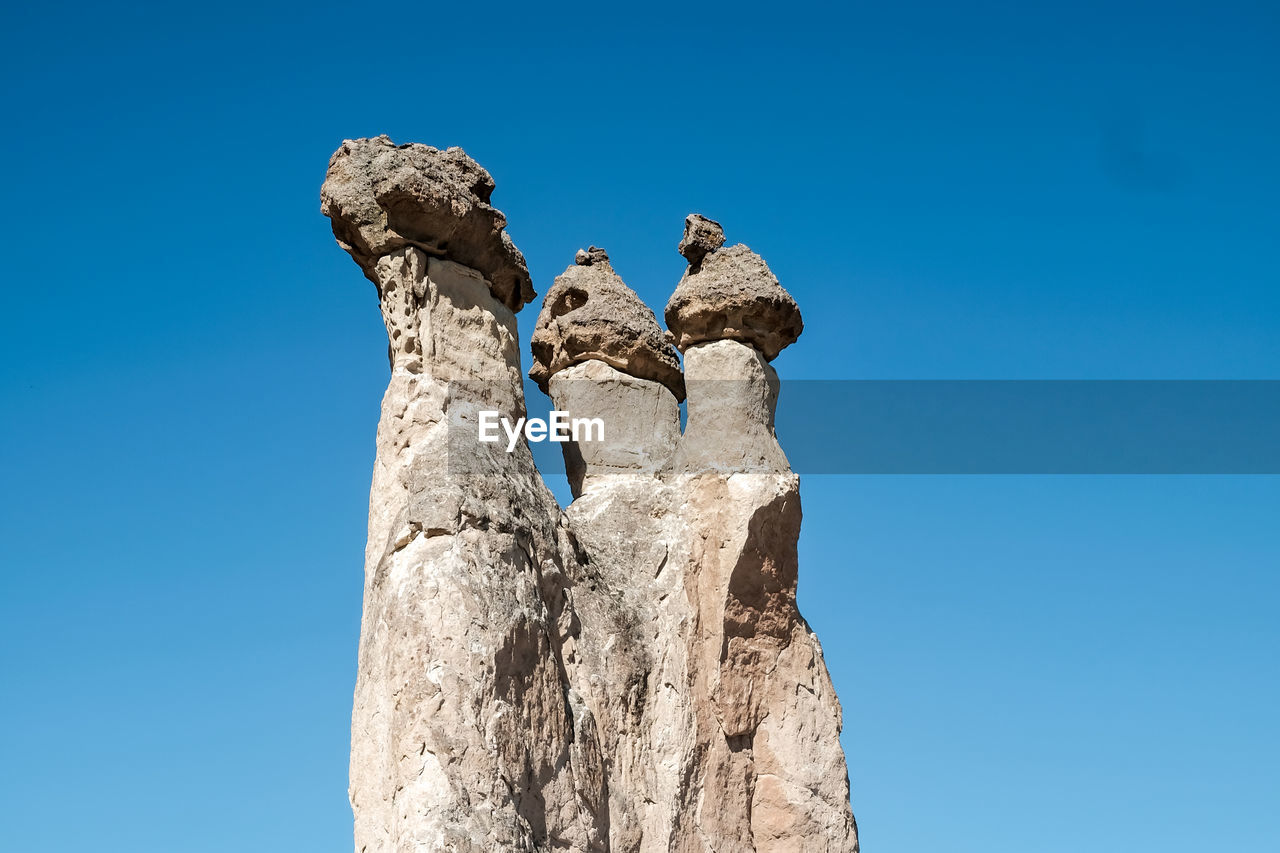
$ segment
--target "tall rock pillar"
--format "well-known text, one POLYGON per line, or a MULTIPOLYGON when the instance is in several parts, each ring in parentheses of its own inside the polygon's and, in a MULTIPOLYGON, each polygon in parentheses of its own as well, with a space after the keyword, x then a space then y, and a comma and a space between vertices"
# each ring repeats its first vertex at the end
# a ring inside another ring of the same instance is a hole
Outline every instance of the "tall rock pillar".
POLYGON ((485 409, 514 421, 525 414, 515 313, 535 295, 524 260, 505 232, 505 217, 489 204, 494 181, 460 150, 396 145, 384 137, 345 142, 331 160, 321 196, 336 237, 378 289, 392 371, 377 432, 352 741, 350 785, 357 853, 428 851, 708 852, 858 851, 840 735, 840 710, 816 638, 796 609, 799 485, 772 430, 780 386, 770 361, 801 333, 800 311, 760 258, 744 246, 725 247, 719 224, 691 215, 680 248, 690 265, 665 311, 668 333, 616 272, 603 249, 584 249, 547 292, 533 337, 533 377, 562 411, 603 422, 603 434, 564 445, 573 502, 562 511, 535 469, 528 445, 478 442, 475 418, 485 409), (688 398, 683 434, 678 406, 688 398))

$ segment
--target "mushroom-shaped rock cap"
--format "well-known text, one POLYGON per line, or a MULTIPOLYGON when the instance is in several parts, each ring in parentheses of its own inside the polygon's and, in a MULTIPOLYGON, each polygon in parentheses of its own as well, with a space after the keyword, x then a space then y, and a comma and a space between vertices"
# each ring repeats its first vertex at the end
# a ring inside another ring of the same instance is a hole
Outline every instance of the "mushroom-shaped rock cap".
POLYGON ((430 255, 445 258, 474 269, 485 277, 495 298, 515 312, 536 296, 524 258, 505 232, 506 218, 488 203, 495 184, 489 173, 457 147, 442 151, 424 144, 395 145, 387 136, 345 141, 332 157, 321 192, 322 212, 331 219, 334 236, 371 279, 378 258, 404 246, 417 246, 430 255))
POLYGON ((596 359, 632 376, 662 383, 681 401, 686 395, 677 352, 666 340, 654 314, 614 271, 604 250, 592 247, 577 253, 576 262, 557 278, 545 296, 531 341, 534 363, 528 375, 546 392, 551 375, 575 364, 596 359))
POLYGON ((740 244, 706 253, 699 265, 690 265, 665 308, 665 319, 672 339, 681 352, 698 343, 731 338, 752 345, 770 361, 800 336, 803 326, 800 311, 794 299, 779 283, 763 259, 744 245, 740 244))

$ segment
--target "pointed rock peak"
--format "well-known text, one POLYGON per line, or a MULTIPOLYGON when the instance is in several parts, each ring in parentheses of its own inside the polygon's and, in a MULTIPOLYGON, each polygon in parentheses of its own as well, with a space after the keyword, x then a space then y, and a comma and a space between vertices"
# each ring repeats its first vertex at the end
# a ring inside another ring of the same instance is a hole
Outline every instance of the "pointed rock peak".
POLYGON ((604 249, 594 246, 590 246, 587 250, 579 249, 575 256, 575 264, 580 266, 609 265, 609 258, 608 254, 604 249))
POLYGON ((761 257, 742 244, 720 249, 724 239, 719 225, 696 215, 686 219, 685 239, 681 242, 682 252, 690 261, 690 267, 682 278, 665 309, 665 319, 672 340, 681 352, 699 343, 725 339, 737 340, 755 347, 769 360, 775 358, 781 350, 797 340, 803 329, 801 314, 795 301, 781 285, 761 257), (684 249, 687 242, 691 247, 715 244, 715 248, 703 253, 696 264, 684 249))
POLYGON ((494 297, 515 312, 536 296, 524 257, 507 236, 505 215, 488 203, 495 185, 491 175, 457 146, 443 151, 423 144, 395 145, 386 135, 370 139, 346 140, 332 156, 321 192, 322 212, 331 219, 334 236, 371 279, 377 259, 405 246, 417 246, 430 256, 448 259, 476 270, 484 276, 494 297))
POLYGON ((577 253, 575 263, 558 276, 546 295, 531 340, 534 364, 529 374, 545 392, 552 375, 572 365, 595 359, 630 375, 664 384, 679 400, 684 400, 685 392, 678 354, 665 337, 654 314, 614 271, 604 250, 592 247, 577 253))
POLYGON ((725 242, 724 233, 720 223, 695 213, 686 217, 684 235, 678 246, 678 251, 687 260, 691 267, 700 267, 706 255, 719 249, 725 242))

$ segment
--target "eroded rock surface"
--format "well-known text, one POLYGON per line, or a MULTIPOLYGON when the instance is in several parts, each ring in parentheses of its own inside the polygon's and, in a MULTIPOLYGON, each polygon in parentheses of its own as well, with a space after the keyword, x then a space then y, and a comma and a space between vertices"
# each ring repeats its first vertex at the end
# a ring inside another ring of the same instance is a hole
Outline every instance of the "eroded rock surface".
MULTIPOLYGON (((665 308, 665 319, 673 341, 682 353, 697 343, 727 339, 741 341, 760 350, 768 361, 774 359, 782 349, 794 342, 803 330, 801 315, 795 300, 781 286, 763 259, 744 245, 710 249, 698 256, 702 247, 712 245, 716 239, 698 238, 687 248, 692 233, 686 225, 686 240, 681 243, 681 251, 691 263, 665 308)), ((717 238, 723 243, 723 232, 717 238)))
POLYGON ((506 217, 489 203, 495 184, 490 174, 457 147, 442 151, 422 144, 395 145, 387 136, 345 141, 332 157, 322 189, 322 212, 330 218, 335 237, 372 280, 378 281, 372 269, 380 257, 406 246, 416 246, 429 256, 451 260, 474 269, 484 277, 496 299, 515 312, 536 296, 524 258, 505 231, 506 217))
POLYGON ((613 269, 605 251, 594 246, 577 253, 575 263, 558 276, 545 297, 531 341, 534 364, 529 374, 545 392, 550 377, 565 367, 595 359, 633 376, 662 383, 681 401, 685 395, 678 355, 665 337, 652 310, 642 302, 613 269))
POLYGON ((691 267, 699 268, 706 255, 722 247, 725 241, 723 229, 720 224, 699 214, 690 214, 685 220, 685 232, 677 248, 681 255, 686 258, 691 267))
MULTIPOLYGON (((858 849, 840 736, 841 714, 818 642, 795 607, 800 486, 772 432, 779 382, 767 359, 799 333, 799 318, 740 299, 743 338, 731 322, 707 337, 685 340, 689 422, 681 434, 677 398, 687 386, 653 316, 613 272, 602 250, 586 250, 548 293, 538 325, 542 346, 534 368, 558 407, 614 425, 600 443, 570 442, 565 449, 575 500, 562 512, 534 466, 528 447, 469 442, 482 409, 516 418, 524 412, 516 318, 490 265, 467 265, 460 257, 491 257, 492 232, 458 225, 445 256, 404 236, 392 214, 378 232, 379 182, 352 179, 361 143, 345 143, 323 195, 340 241, 377 285, 391 353, 391 378, 383 402, 371 496, 360 651, 353 717, 350 791, 357 853, 536 851, 847 853, 858 849)), ((422 176, 401 174, 392 183, 444 192, 436 153, 421 160, 422 176)), ((743 266, 768 305, 786 304, 760 280, 761 261, 743 266)), ((718 245, 703 254, 701 275, 726 275, 718 245)), ((459 151, 448 156, 462 174, 483 174, 459 151)), ((473 216, 466 196, 454 216, 473 216)))

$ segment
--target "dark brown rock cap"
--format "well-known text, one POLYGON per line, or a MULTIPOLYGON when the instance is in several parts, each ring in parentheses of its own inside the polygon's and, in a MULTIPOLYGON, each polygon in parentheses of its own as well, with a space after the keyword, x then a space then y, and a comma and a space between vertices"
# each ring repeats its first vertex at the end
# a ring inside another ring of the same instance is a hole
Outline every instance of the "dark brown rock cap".
POLYGON ((506 216, 488 203, 495 184, 490 174, 458 147, 441 150, 418 143, 396 145, 386 135, 370 139, 346 140, 332 156, 321 192, 322 212, 330 218, 335 238, 371 278, 378 258, 405 246, 417 246, 431 256, 444 258, 475 269, 485 277, 495 298, 515 312, 536 296, 524 257, 505 232, 506 216))
POLYGON ((715 251, 722 247, 725 241, 724 233, 720 223, 695 213, 686 217, 684 235, 678 246, 678 251, 687 260, 691 267, 698 268, 707 254, 715 251))
POLYGON ((680 244, 681 252, 691 263, 668 303, 664 312, 670 338, 681 352, 699 343, 725 339, 737 340, 754 346, 770 361, 797 339, 804 328, 797 303, 782 286, 761 257, 742 244, 721 248, 724 238, 718 224, 695 214, 686 219, 685 239, 680 244))
POLYGON ((613 270, 605 251, 594 246, 577 253, 575 263, 558 276, 546 294, 531 340, 534 363, 528 375, 546 392, 551 375, 577 363, 597 359, 629 375, 662 383, 681 401, 686 395, 677 352, 666 339, 653 313, 613 270))

